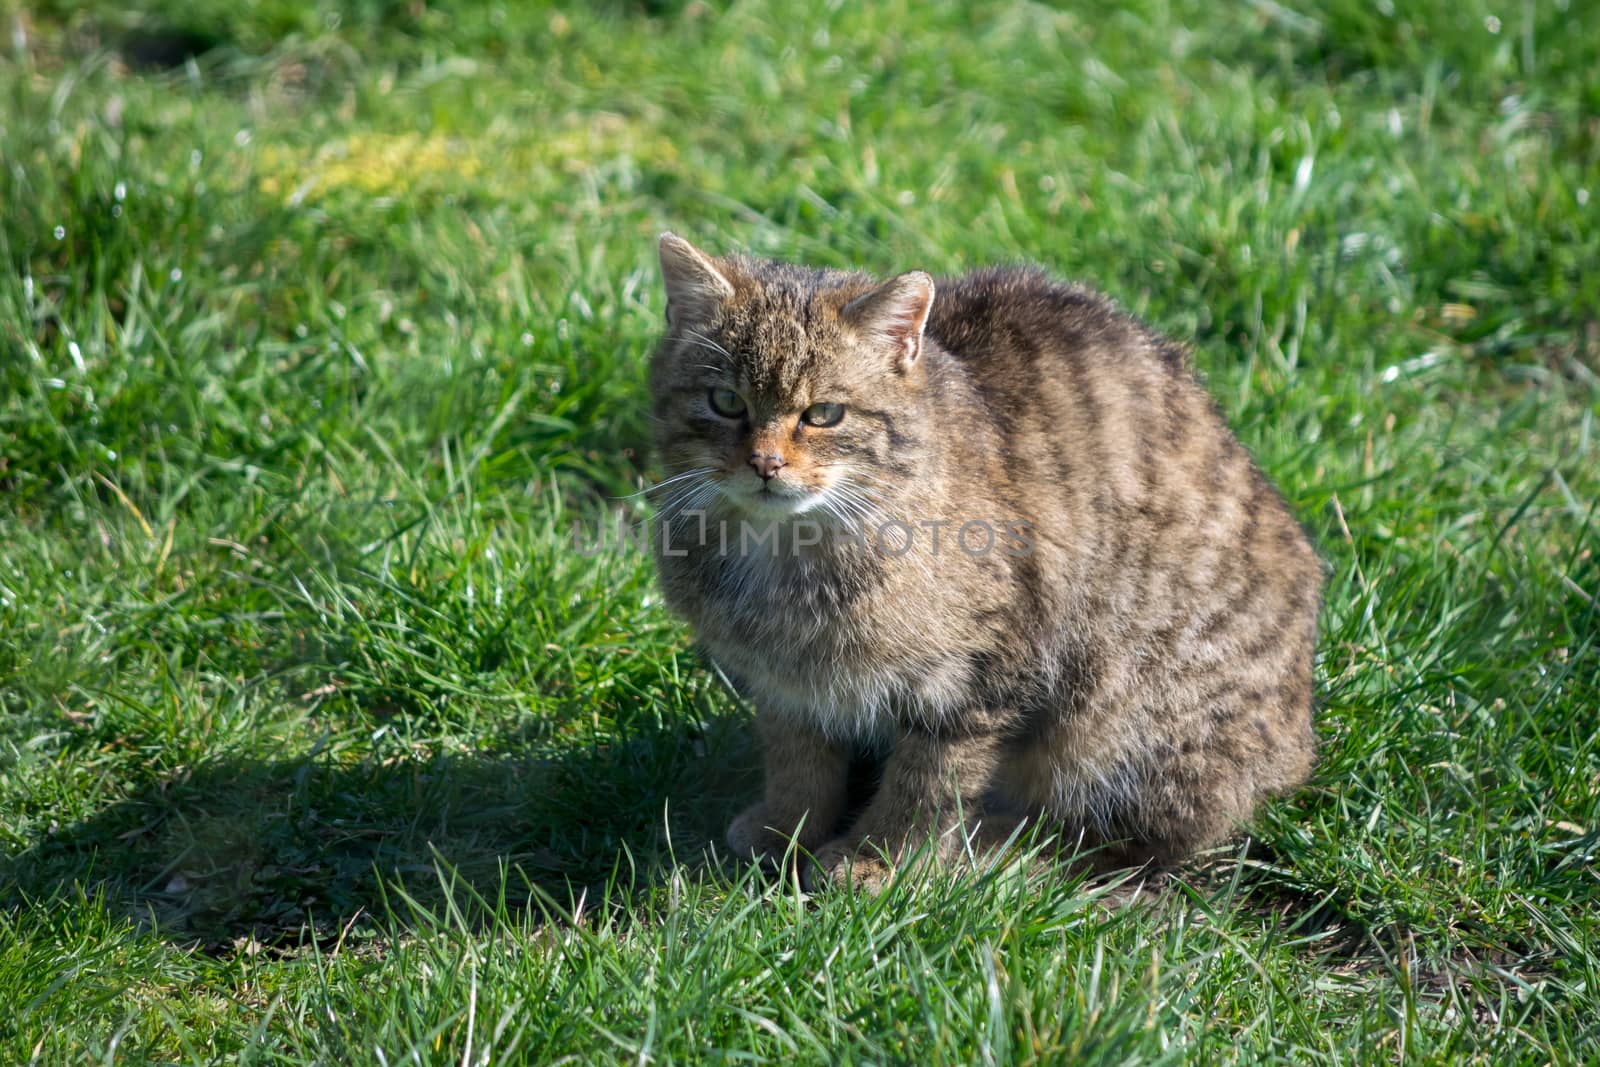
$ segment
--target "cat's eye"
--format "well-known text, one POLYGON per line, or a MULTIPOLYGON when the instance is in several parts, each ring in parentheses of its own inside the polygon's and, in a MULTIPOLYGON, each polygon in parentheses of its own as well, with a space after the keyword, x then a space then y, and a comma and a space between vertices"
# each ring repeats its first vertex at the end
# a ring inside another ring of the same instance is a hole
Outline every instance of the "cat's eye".
POLYGON ((836 403, 824 403, 814 403, 801 413, 801 420, 808 425, 815 427, 828 427, 836 425, 841 421, 845 413, 844 405, 836 403))
POLYGON ((745 400, 733 390, 714 388, 709 391, 708 397, 710 405, 717 414, 729 418, 737 418, 744 414, 746 410, 745 400))

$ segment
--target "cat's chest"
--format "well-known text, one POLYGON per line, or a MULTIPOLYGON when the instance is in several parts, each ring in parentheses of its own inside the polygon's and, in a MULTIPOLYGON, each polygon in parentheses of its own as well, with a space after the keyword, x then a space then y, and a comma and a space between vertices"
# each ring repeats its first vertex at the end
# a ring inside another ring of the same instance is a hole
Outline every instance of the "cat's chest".
POLYGON ((960 703, 966 686, 965 660, 944 648, 942 638, 956 630, 938 625, 939 605, 928 589, 910 590, 865 560, 732 556, 662 561, 676 582, 692 584, 689 615, 701 644, 719 664, 738 679, 755 702, 813 718, 829 732, 856 735, 880 731, 910 709, 941 709, 960 703))
POLYGON ((703 631, 717 632, 724 641, 774 643, 795 653, 834 658, 848 648, 869 655, 881 655, 871 635, 881 631, 886 589, 882 577, 871 568, 816 557, 731 554, 698 561, 696 569, 704 607, 699 621, 703 631))

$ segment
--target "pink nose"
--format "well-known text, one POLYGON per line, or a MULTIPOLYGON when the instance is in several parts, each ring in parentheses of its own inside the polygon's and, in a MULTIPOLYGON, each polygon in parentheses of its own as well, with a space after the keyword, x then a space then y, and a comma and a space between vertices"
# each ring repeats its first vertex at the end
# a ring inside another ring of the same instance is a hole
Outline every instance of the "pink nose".
POLYGON ((770 480, 786 463, 780 455, 771 453, 753 452, 750 457, 749 463, 763 479, 770 480))

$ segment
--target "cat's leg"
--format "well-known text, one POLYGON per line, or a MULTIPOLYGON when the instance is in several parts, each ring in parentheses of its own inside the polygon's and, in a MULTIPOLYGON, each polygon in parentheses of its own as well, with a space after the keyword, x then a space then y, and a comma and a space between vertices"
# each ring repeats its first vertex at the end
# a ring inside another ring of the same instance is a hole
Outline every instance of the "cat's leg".
POLYGON ((1117 739, 1117 732, 1100 730, 1085 716, 1047 734, 1038 751, 1054 766, 1059 784, 1048 799, 1053 814, 1067 824, 1087 827, 1074 863, 1097 874, 1134 868, 1166 873, 1194 855, 1241 832, 1263 800, 1300 782, 1309 771, 1312 754, 1308 715, 1294 707, 1277 707, 1240 688, 1212 693, 1171 682, 1149 689, 1169 695, 1170 703, 1143 702, 1118 709, 1117 720, 1142 722, 1143 728, 1117 739), (1308 723, 1298 733, 1291 729, 1271 730, 1268 723, 1288 720, 1298 714, 1308 723))
MULTIPOLYGON (((1030 813, 1037 823, 1040 863, 1053 865, 1069 877, 1084 873, 1092 877, 1150 865, 1156 854, 1129 841, 1120 828, 1132 823, 1136 814, 1129 804, 1144 788, 1145 774, 1135 775, 1127 769, 1140 763, 1117 746, 1116 734, 1097 731, 1085 716, 1072 716, 1010 747, 996 775, 994 804, 1001 812, 1020 811, 1030 813)), ((988 839, 1005 831, 1007 825, 986 811, 982 837, 988 839)), ((1146 750, 1156 742, 1146 734, 1135 739, 1135 747, 1146 750)))
POLYGON ((1000 730, 985 730, 947 737, 920 729, 903 730, 886 760, 878 790, 848 833, 817 850, 815 868, 807 872, 808 884, 849 884, 876 893, 892 875, 892 866, 931 839, 938 854, 951 855, 963 848, 962 834, 979 822, 981 802, 992 782, 1002 754, 1003 740, 1000 730))
POLYGON ((765 769, 764 799, 750 806, 732 821, 726 838, 735 855, 770 862, 778 862, 793 841, 805 851, 813 851, 833 834, 847 803, 850 747, 787 715, 760 712, 755 723, 763 749, 765 769))

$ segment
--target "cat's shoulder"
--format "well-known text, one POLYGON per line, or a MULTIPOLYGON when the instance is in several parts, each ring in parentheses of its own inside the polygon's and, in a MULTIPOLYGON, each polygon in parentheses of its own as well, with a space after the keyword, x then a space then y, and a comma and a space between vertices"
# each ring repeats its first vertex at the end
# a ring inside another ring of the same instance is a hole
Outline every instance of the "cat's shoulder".
POLYGON ((1154 329, 1099 289, 1080 282, 1061 279, 1032 264, 986 266, 964 274, 937 279, 928 330, 952 351, 985 349, 1001 337, 1051 337, 1073 345, 1106 349, 1135 348, 1150 352, 1177 371, 1191 369, 1187 349, 1154 329))
POLYGON ((982 267, 961 275, 940 278, 936 280, 934 315, 953 312, 968 315, 977 312, 1013 317, 1040 314, 1056 317, 1064 315, 1110 328, 1131 318, 1111 297, 1088 285, 1055 277, 1040 267, 1027 264, 1011 264, 982 267))

